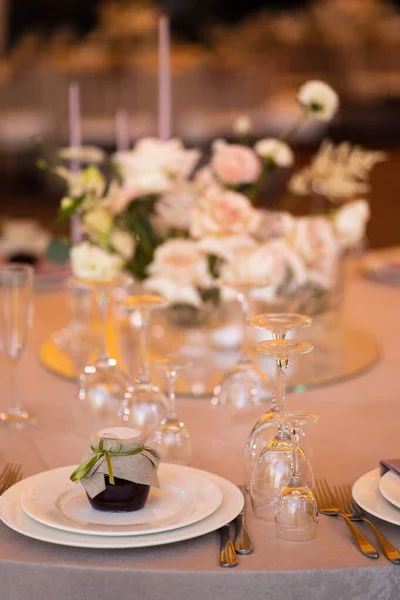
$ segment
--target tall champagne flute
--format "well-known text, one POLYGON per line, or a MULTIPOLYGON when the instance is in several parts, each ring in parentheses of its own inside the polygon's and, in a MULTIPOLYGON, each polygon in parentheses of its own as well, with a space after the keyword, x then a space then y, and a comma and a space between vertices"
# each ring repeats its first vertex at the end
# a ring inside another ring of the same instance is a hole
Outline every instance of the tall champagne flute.
POLYGON ((32 321, 33 311, 33 268, 28 265, 21 264, 0 267, 0 341, 1 349, 11 367, 12 389, 12 399, 8 412, 0 413, 0 425, 15 427, 19 429, 29 425, 37 425, 37 417, 23 409, 20 404, 18 388, 18 378, 17 367, 21 356, 25 348, 29 329, 32 321))
MULTIPOLYGON (((280 367, 276 362, 274 391, 270 408, 256 422, 251 431, 245 447, 244 458, 244 471, 245 487, 248 492, 250 488, 250 481, 255 464, 262 450, 269 442, 271 438, 271 429, 276 427, 277 423, 274 417, 282 408, 277 401, 278 396, 280 392, 280 367)), ((264 331, 270 332, 273 340, 281 340, 285 339, 287 334, 294 329, 309 327, 313 321, 309 316, 292 313, 266 313, 251 318, 246 321, 246 324, 253 328, 264 331)), ((279 435, 285 428, 281 423, 278 428, 279 435)))

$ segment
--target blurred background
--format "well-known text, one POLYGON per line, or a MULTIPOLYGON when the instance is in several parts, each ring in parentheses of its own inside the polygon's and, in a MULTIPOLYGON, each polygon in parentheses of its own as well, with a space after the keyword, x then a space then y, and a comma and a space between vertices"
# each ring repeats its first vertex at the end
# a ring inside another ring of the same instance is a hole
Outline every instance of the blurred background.
MULTIPOLYGON (((168 12, 172 25, 172 53, 174 135, 182 137, 186 144, 200 146, 206 151, 215 136, 233 138, 233 124, 238 117, 248 114, 253 124, 252 136, 277 135, 297 116, 296 91, 308 79, 322 79, 335 88, 341 96, 341 111, 332 123, 303 128, 294 138, 297 166, 306 163, 326 135, 335 141, 347 140, 390 153, 388 161, 379 165, 373 173, 371 203, 372 215, 368 235, 372 248, 400 244, 398 175, 400 165, 400 0, 242 0, 162 0, 145 2, 137 0, 73 0, 63 3, 48 0, 0 0, 0 215, 34 217, 51 226, 62 190, 52 178, 36 168, 37 149, 33 140, 41 138, 48 152, 68 143, 68 85, 77 80, 81 91, 82 131, 85 144, 97 144, 109 150, 115 148, 115 113, 119 109, 127 110, 131 142, 144 135, 157 135, 157 21, 161 11, 168 12)), ((265 201, 273 207, 275 194, 265 201)))

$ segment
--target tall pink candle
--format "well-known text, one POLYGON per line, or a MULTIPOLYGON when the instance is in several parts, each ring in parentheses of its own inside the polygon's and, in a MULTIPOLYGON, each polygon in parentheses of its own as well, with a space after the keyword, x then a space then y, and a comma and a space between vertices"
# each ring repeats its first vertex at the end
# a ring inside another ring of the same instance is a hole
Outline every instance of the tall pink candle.
POLYGON ((79 84, 75 82, 75 83, 70 84, 69 89, 69 145, 72 147, 77 147, 81 146, 81 125, 80 102, 80 93, 79 84))
POLYGON ((171 79, 170 56, 170 41, 169 18, 164 15, 160 17, 159 22, 158 75, 158 116, 159 138, 163 140, 168 140, 171 136, 171 118, 172 114, 171 95, 171 79))
POLYGON ((118 109, 115 116, 115 125, 116 143, 116 147, 118 152, 124 152, 129 150, 130 141, 129 130, 129 123, 127 111, 124 109, 118 109))
MULTIPOLYGON (((69 145, 72 147, 81 147, 81 124, 80 101, 80 93, 79 84, 75 82, 69 85, 68 105, 69 109, 69 145)), ((72 244, 78 244, 83 238, 83 233, 80 219, 78 214, 72 214, 70 221, 70 233, 72 244)), ((79 173, 80 166, 77 161, 72 161, 71 166, 71 170, 76 173, 79 173)))

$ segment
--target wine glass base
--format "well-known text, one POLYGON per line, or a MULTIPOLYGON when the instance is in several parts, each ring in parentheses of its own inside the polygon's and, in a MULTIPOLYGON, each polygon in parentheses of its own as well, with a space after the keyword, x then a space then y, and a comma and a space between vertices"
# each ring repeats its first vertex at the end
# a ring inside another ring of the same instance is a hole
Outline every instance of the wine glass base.
POLYGON ((166 421, 162 422, 160 427, 156 432, 153 439, 155 449, 158 451, 163 461, 170 463, 185 465, 189 463, 191 457, 192 451, 191 437, 187 429, 183 423, 178 421, 166 421))
POLYGON ((247 408, 267 400, 268 394, 264 375, 251 363, 239 364, 232 370, 226 374, 220 383, 214 388, 214 397, 212 403, 221 405, 230 404, 239 409, 247 408))
POLYGON ((8 412, 0 413, 0 427, 6 427, 18 429, 22 429, 26 427, 32 427, 37 426, 39 422, 36 416, 21 409, 17 410, 11 410, 8 412))
POLYGON ((129 391, 129 397, 125 400, 119 413, 119 415, 127 426, 137 427, 145 436, 149 438, 153 436, 155 432, 159 427, 162 420, 166 418, 167 412, 167 403, 164 395, 159 388, 150 383, 138 384, 129 391))

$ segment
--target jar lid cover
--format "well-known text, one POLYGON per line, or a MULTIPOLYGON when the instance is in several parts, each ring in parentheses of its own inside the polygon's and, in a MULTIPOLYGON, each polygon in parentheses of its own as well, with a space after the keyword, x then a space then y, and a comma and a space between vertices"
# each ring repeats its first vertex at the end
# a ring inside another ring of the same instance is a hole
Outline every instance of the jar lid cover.
POLYGON ((132 428, 118 426, 120 427, 111 427, 102 429, 97 432, 97 436, 100 440, 100 438, 108 438, 106 437, 114 438, 122 440, 132 440, 141 436, 141 432, 139 430, 132 428))

